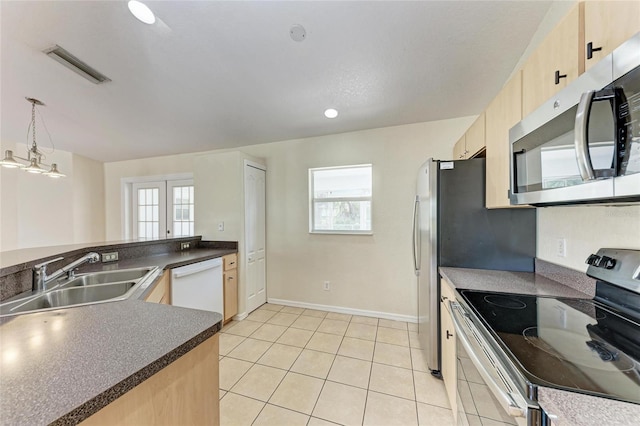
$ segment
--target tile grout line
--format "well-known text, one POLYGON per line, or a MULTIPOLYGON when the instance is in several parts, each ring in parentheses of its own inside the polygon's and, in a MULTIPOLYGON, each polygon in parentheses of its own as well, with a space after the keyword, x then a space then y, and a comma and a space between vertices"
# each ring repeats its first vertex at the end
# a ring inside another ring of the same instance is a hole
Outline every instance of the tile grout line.
MULTIPOLYGON (((412 371, 413 395, 413 400, 382 392, 380 394, 414 402, 416 419, 419 425, 419 415, 416 384, 415 369, 417 362, 413 348, 420 352, 421 348, 414 348, 411 344, 411 336, 408 323, 405 323, 404 331, 408 341, 408 345, 384 342, 378 340, 380 328, 397 330, 401 331, 401 328, 387 327, 380 325, 380 319, 376 319, 374 340, 364 339, 357 336, 347 336, 348 329, 351 324, 356 324, 373 326, 373 324, 363 323, 352 320, 356 317, 352 314, 347 322, 341 319, 327 318, 328 312, 322 317, 311 315, 303 315, 305 311, 294 314, 287 312, 281 312, 284 308, 279 311, 264 309, 264 311, 276 312, 265 321, 257 321, 247 318, 251 321, 261 324, 247 336, 238 335, 231 333, 227 333, 243 339, 239 343, 231 348, 226 355, 221 355, 221 360, 227 357, 247 362, 247 361, 228 355, 248 339, 269 343, 268 347, 257 360, 252 362, 251 367, 230 387, 234 388, 241 379, 256 365, 272 368, 284 371, 284 375, 278 384, 270 394, 266 402, 227 390, 219 389, 225 393, 221 401, 225 398, 228 393, 253 399, 265 404, 251 423, 254 423, 268 404, 293 412, 308 416, 307 424, 314 418, 313 413, 316 408, 323 390, 328 382, 334 383, 358 389, 363 389, 358 386, 350 385, 329 379, 329 375, 336 362, 338 356, 367 362, 367 360, 346 355, 340 355, 339 351, 347 337, 364 341, 373 341, 374 347, 369 370, 369 376, 366 388, 366 398, 361 420, 364 424, 369 395, 372 391, 370 388, 374 363, 387 366, 405 369, 412 371), (270 403, 269 401, 277 391, 287 375, 293 373, 316 379, 320 378, 303 373, 295 372, 291 369, 300 358, 305 350, 333 355, 333 359, 327 373, 310 414, 305 413, 289 408, 270 403), (266 353, 277 344, 294 348, 301 350, 296 358, 292 361, 287 369, 258 363, 266 353), (385 344, 408 349, 409 353, 410 368, 374 361, 379 344, 385 344), (266 324, 286 327, 281 324, 276 324, 267 322, 278 313, 286 313, 297 317, 273 340, 265 340, 251 336, 266 324), (308 345, 317 333, 339 336, 340 340, 336 352, 327 352, 309 348, 308 345), (302 347, 285 343, 277 342, 290 329, 308 331, 312 334, 302 347), (343 333, 338 334, 319 331, 320 327, 325 320, 342 321, 346 322, 347 326, 343 333), (313 331, 306 328, 300 328, 292 325, 303 317, 316 318, 320 319, 320 323, 313 331)), ((444 409, 448 409, 439 405, 426 403, 427 405, 444 409)), ((228 332, 233 326, 223 332, 228 332)))

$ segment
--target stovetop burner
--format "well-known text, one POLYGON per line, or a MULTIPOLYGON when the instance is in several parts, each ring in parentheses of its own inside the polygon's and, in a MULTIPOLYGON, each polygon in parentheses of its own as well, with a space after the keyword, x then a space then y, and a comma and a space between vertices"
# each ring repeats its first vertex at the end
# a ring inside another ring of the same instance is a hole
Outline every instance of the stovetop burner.
POLYGON ((567 362, 591 369, 614 372, 627 371, 634 368, 634 362, 626 355, 618 350, 603 342, 593 340, 582 333, 577 333, 570 330, 552 328, 544 330, 544 334, 540 336, 538 331, 538 327, 529 327, 524 330, 522 334, 527 342, 537 349, 540 349, 548 354, 557 358, 564 362, 567 362), (577 350, 565 355, 556 348, 561 340, 561 347, 568 348, 575 348, 577 350), (583 347, 585 345, 591 351, 585 351, 583 347))
POLYGON ((620 312, 593 300, 583 299, 571 299, 515 294, 461 290, 462 296, 490 330, 496 340, 522 371, 527 380, 533 384, 559 387, 619 398, 628 402, 640 403, 640 326, 620 312))
POLYGON ((526 303, 513 297, 511 297, 504 295, 490 295, 483 298, 488 303, 500 307, 510 309, 526 309, 526 303))

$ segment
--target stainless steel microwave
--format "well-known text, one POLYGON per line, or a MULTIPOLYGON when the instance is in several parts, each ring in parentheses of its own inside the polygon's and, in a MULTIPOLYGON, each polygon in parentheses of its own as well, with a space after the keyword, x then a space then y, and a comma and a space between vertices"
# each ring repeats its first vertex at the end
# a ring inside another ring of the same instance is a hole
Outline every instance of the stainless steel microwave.
POLYGON ((513 205, 548 205, 586 203, 611 203, 640 201, 640 32, 627 41, 511 129, 509 133, 511 151, 510 162, 511 179, 510 200, 513 205))

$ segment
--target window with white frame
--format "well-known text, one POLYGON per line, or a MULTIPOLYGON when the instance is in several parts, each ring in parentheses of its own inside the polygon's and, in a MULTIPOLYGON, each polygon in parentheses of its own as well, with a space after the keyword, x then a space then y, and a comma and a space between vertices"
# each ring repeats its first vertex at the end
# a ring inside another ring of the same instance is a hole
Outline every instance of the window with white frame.
POLYGON ((131 237, 136 238, 152 239, 162 237, 178 237, 194 235, 194 191, 193 180, 162 180, 158 181, 144 181, 131 183, 131 237))
POLYGON ((371 208, 372 202, 372 164, 362 165, 309 169, 310 201, 310 233, 318 233, 372 234, 371 208))

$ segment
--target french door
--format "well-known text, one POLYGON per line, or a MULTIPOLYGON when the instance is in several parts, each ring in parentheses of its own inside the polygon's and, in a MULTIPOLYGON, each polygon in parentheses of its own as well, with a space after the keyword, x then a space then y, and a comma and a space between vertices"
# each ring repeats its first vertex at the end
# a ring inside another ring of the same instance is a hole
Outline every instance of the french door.
POLYGON ((194 236, 194 193, 193 180, 171 180, 169 181, 141 182, 132 184, 132 233, 134 238, 149 239, 164 237, 194 236))

